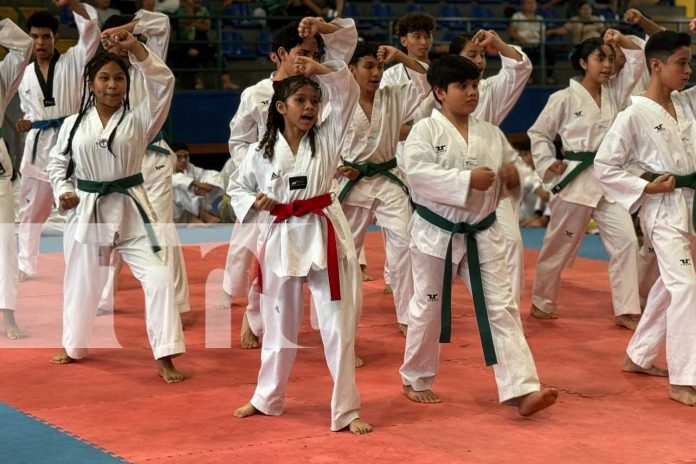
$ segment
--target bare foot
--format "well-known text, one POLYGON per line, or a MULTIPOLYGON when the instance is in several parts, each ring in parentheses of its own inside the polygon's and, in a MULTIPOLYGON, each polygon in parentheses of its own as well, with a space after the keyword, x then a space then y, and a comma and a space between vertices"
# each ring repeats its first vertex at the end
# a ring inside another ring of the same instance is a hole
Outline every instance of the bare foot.
POLYGON ((359 418, 352 420, 348 428, 351 432, 356 435, 361 435, 369 433, 373 431, 372 427, 366 422, 359 418))
POLYGON ((368 272, 367 271, 364 267, 361 266, 361 270, 362 280, 363 282, 370 281, 374 281, 375 279, 373 275, 368 272))
POLYGON ((242 322, 242 326, 240 336, 240 345, 242 349, 256 349, 260 347, 259 339, 252 331, 249 325, 246 313, 245 311, 242 322))
POLYGON ((243 406, 235 410, 233 414, 234 416, 239 418, 243 418, 261 413, 250 403, 248 403, 243 406))
POLYGON ((398 325, 400 330, 404 337, 407 336, 408 326, 405 324, 403 324, 399 323, 398 325))
POLYGON ((171 356, 167 356, 159 359, 157 359, 158 370, 159 374, 166 383, 177 383, 182 381, 186 378, 184 374, 179 371, 174 367, 171 356))
POLYGON ((637 326, 640 319, 640 315, 626 314, 622 314, 624 315, 615 316, 615 323, 617 326, 626 328, 632 331, 635 331, 637 326))
POLYGON ((532 305, 530 313, 532 317, 534 317, 540 319, 558 319, 558 315, 554 312, 548 313, 542 311, 534 305, 532 305))
POLYGON ((4 313, 4 323, 5 333, 8 339, 13 340, 25 338, 27 337, 27 334, 17 326, 15 318, 15 314, 13 310, 6 309, 0 311, 4 313))
POLYGON ((663 368, 658 367, 653 365, 646 369, 634 363, 626 353, 624 360, 622 368, 624 372, 645 374, 653 376, 668 377, 668 370, 663 368))
POLYGON ((557 390, 550 388, 546 388, 540 391, 534 392, 519 398, 518 411, 521 416, 530 416, 552 405, 556 402, 559 393, 557 390))
POLYGON ((391 284, 385 284, 385 285, 382 290, 382 293, 386 295, 390 295, 393 294, 393 291, 390 285, 391 284))
POLYGON ((232 299, 231 295, 227 294, 223 289, 220 294, 215 306, 216 309, 229 309, 231 304, 232 299))
POLYGON ((696 390, 693 386, 670 385, 670 398, 676 401, 689 406, 696 406, 696 390))
POLYGON ((59 353, 55 355, 51 358, 50 362, 56 364, 66 364, 74 362, 75 360, 67 355, 65 349, 62 349, 59 353))
POLYGON ((201 211, 200 212, 199 217, 203 222, 208 223, 220 223, 220 218, 210 212, 203 210, 201 211))
POLYGON ((20 283, 31 279, 31 277, 29 275, 22 271, 19 271, 19 274, 18 279, 20 283))
POLYGON ((359 368, 364 366, 364 362, 356 353, 355 358, 355 368, 359 368))
POLYGON ((432 390, 416 391, 409 385, 404 385, 403 390, 407 397, 412 401, 420 403, 440 403, 441 400, 432 390))

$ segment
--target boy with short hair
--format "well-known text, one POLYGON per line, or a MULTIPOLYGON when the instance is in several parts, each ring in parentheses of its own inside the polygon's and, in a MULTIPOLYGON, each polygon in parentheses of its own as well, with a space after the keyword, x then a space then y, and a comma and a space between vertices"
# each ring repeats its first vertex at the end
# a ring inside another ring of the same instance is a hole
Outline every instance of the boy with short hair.
POLYGON ((511 165, 516 154, 498 127, 471 116, 478 104, 478 86, 481 70, 471 61, 458 56, 446 55, 428 69, 428 80, 441 108, 414 126, 406 142, 403 166, 416 208, 411 224, 411 251, 414 274, 414 295, 409 308, 409 322, 404 363, 400 370, 405 393, 411 401, 429 403, 441 401, 431 389, 438 367, 439 349, 438 340, 448 343, 451 320, 451 286, 456 274, 471 287, 487 364, 494 367, 500 402, 517 405, 520 415, 528 416, 555 403, 558 393, 555 389, 541 389, 533 359, 522 330, 518 310, 505 268, 505 243, 494 215, 504 184, 518 175, 511 165))
POLYGON ((631 213, 640 207, 641 224, 645 235, 650 237, 657 258, 660 275, 649 294, 644 313, 628 346, 623 371, 669 377, 671 399, 690 406, 696 405, 696 311, 696 273, 693 263, 693 247, 696 241, 694 194, 696 166, 696 124, 696 87, 680 93, 690 78, 691 40, 688 34, 663 30, 652 36, 645 45, 645 56, 651 75, 645 96, 633 96, 631 105, 617 116, 599 149, 595 161, 595 172, 604 190, 631 213), (654 366, 653 362, 666 339, 668 372, 654 366), (643 176, 637 176, 635 166, 644 172, 643 176))
POLYGON ((175 142, 170 145, 175 157, 174 174, 172 178, 174 206, 174 220, 178 222, 220 223, 220 219, 218 210, 224 193, 224 183, 220 172, 200 168, 190 163, 190 150, 187 144, 179 142, 175 142))

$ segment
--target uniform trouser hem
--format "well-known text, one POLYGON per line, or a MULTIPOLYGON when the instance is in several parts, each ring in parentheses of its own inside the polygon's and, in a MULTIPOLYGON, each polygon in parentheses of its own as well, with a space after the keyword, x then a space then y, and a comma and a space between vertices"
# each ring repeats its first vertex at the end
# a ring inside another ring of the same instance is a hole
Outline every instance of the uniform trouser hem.
POLYGON ((671 372, 669 376, 669 381, 670 385, 689 386, 696 386, 696 374, 691 374, 673 375, 671 372))
POLYGON ((349 426, 353 421, 360 418, 359 414, 359 410, 354 410, 344 414, 343 417, 335 421, 332 421, 331 428, 330 426, 331 431, 337 432, 342 430, 349 426))
POLYGON ((187 303, 185 304, 180 304, 176 305, 176 309, 180 314, 189 312, 191 309, 189 304, 187 303))
POLYGON ((655 357, 651 354, 644 353, 638 354, 635 351, 627 350, 626 354, 633 363, 644 369, 648 369, 653 366, 653 361, 655 357))
POLYGON ((508 392, 504 395, 499 395, 499 402, 502 404, 530 394, 541 390, 541 385, 537 382, 532 383, 524 383, 520 385, 511 387, 507 386, 505 387, 508 392))
POLYGON ((284 410, 283 405, 279 407, 273 407, 269 406, 267 402, 255 393, 249 403, 257 410, 265 415, 273 416, 277 416, 282 415, 284 410))
POLYGON ((432 390, 432 386, 434 382, 435 377, 434 376, 427 381, 409 381, 402 373, 402 384, 406 387, 410 387, 413 391, 418 392, 432 390))
POLYGON ((161 345, 157 347, 152 348, 155 359, 160 359, 165 357, 172 356, 185 353, 186 351, 185 344, 184 340, 179 342, 171 343, 172 344, 161 345))

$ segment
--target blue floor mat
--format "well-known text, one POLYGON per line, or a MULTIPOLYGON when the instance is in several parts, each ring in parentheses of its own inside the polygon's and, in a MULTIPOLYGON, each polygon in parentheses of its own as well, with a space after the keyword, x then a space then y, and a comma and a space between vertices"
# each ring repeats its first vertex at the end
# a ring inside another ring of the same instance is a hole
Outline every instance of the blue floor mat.
POLYGON ((126 461, 109 454, 54 427, 38 420, 0 402, 0 463, 9 464, 122 464, 126 461))

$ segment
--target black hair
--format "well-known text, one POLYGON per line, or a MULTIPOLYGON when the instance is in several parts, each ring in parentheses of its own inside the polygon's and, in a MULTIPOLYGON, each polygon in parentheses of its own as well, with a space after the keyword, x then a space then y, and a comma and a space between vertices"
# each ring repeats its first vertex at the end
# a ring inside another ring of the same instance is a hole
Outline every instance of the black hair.
POLYGON ((26 26, 29 31, 32 27, 37 28, 49 28, 55 35, 58 31, 59 25, 58 19, 47 11, 38 11, 29 16, 26 26))
POLYGON ((118 15, 113 15, 107 18, 102 25, 101 28, 102 31, 116 27, 119 27, 128 24, 134 20, 134 15, 127 15, 122 14, 118 15))
POLYGON ((189 148, 188 144, 187 144, 183 142, 173 142, 169 144, 170 147, 172 152, 176 152, 182 150, 186 150, 184 151, 190 152, 190 148, 189 148))
POLYGON ((446 90, 451 83, 462 83, 468 80, 472 80, 479 81, 482 72, 474 62, 461 56, 448 54, 433 62, 427 72, 427 79, 433 90, 433 94, 437 102, 441 104, 435 93, 436 87, 446 90))
POLYGON ((357 44, 353 55, 350 60, 349 65, 355 65, 359 62, 360 58, 367 57, 372 57, 377 58, 377 54, 379 49, 379 44, 372 42, 359 41, 357 44))
POLYGON ((476 29, 471 32, 459 34, 455 39, 453 39, 449 46, 449 53, 455 55, 459 55, 465 48, 467 43, 472 42, 473 38, 481 29, 476 29))
POLYGON ((76 120, 71 129, 66 147, 62 153, 63 156, 69 156, 70 158, 66 179, 70 178, 74 170, 74 163, 72 157, 73 152, 72 147, 73 140, 79 126, 88 110, 96 104, 94 93, 89 88, 90 83, 93 83, 96 76, 100 69, 110 62, 114 62, 119 66, 126 76, 126 89, 122 112, 119 120, 116 126, 109 135, 107 146, 108 150, 114 155, 112 148, 113 139, 118 128, 130 108, 129 91, 130 93, 130 78, 127 66, 119 56, 111 53, 103 52, 99 52, 86 64, 83 76, 83 89, 79 111, 76 120))
MULTIPOLYGON (((581 59, 587 62, 588 58, 594 51, 598 50, 602 51, 602 47, 606 45, 602 39, 598 38, 589 38, 575 45, 572 50, 569 57, 573 69, 577 72, 584 76, 586 72, 582 67, 580 63, 581 59)), ((613 48, 611 53, 614 53, 613 48)))
POLYGON ((691 39, 688 33, 665 30, 657 33, 650 37, 646 44, 644 49, 646 62, 648 63, 648 69, 652 72, 649 64, 651 59, 656 58, 663 62, 667 61, 668 57, 680 48, 685 47, 689 48, 691 45, 691 39))
MULTIPOLYGON (((322 95, 321 88, 317 82, 305 76, 299 75, 289 77, 273 83, 274 93, 269 106, 266 129, 265 133, 258 146, 257 151, 263 150, 263 157, 271 161, 274 155, 274 150, 279 131, 283 131, 285 127, 284 116, 278 112, 276 103, 280 101, 286 102, 289 97, 302 87, 307 86, 314 88, 317 93, 319 101, 321 101, 322 95)), ((308 131, 311 154, 313 157, 315 153, 315 127, 314 126, 308 131)))
MULTIPOLYGON (((299 36, 298 28, 300 24, 296 21, 292 21, 281 28, 274 34, 271 46, 271 53, 278 54, 279 49, 282 48, 289 53, 291 49, 302 44, 306 40, 299 36)), ((319 34, 314 36, 317 42, 317 46, 320 53, 324 46, 323 40, 319 34)))
POLYGON ((397 23, 396 30, 398 37, 403 37, 412 32, 419 32, 432 33, 436 26, 435 18, 430 15, 422 13, 410 13, 401 18, 397 23))

